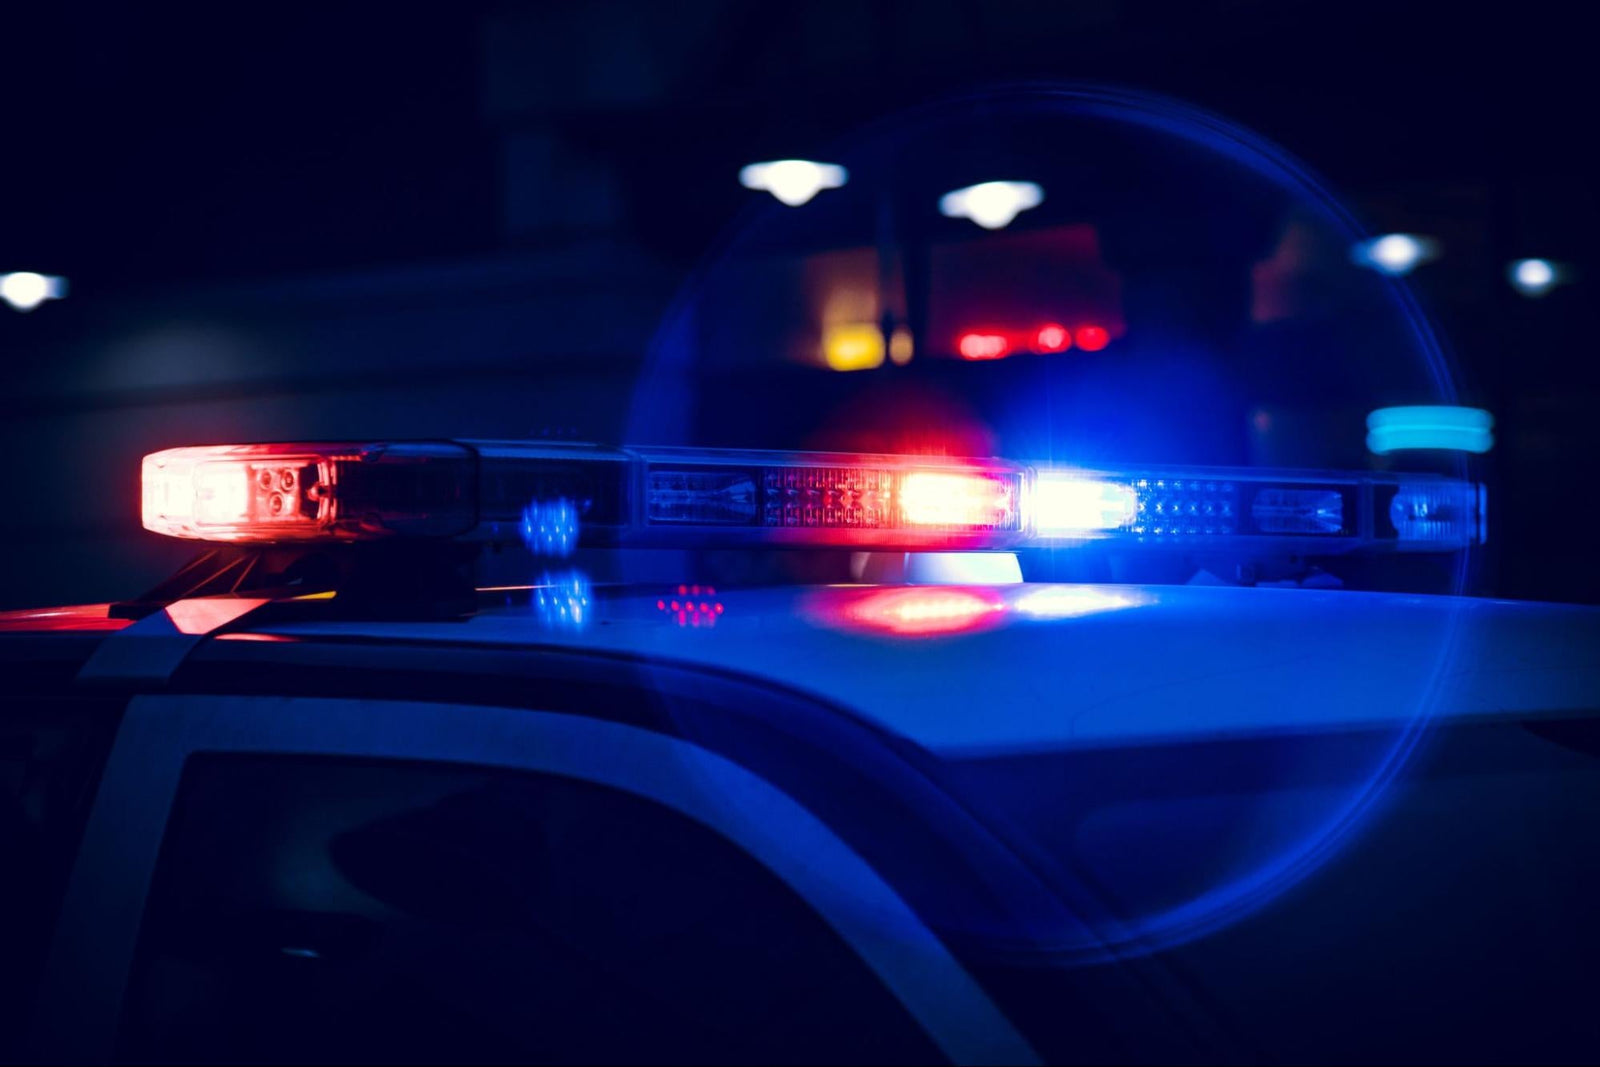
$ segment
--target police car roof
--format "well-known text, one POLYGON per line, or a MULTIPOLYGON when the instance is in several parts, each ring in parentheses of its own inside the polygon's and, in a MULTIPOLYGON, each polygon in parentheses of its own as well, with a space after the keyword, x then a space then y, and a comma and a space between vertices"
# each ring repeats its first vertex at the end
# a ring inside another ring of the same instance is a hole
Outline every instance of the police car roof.
POLYGON ((602 592, 576 621, 550 602, 505 589, 502 604, 460 621, 303 620, 250 623, 249 618, 219 638, 351 639, 432 644, 570 649, 734 673, 829 700, 935 752, 958 755, 1369 727, 1393 728, 1427 709, 1450 717, 1548 717, 1600 706, 1600 608, 1505 601, 1309 589, 1029 584, 1000 586, 806 586, 728 591, 690 585, 602 592))

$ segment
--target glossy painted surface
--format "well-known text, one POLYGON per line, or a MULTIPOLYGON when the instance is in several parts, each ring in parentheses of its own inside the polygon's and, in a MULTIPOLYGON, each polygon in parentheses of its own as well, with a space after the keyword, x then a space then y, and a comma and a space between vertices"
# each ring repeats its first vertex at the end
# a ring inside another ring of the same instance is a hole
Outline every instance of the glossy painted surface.
POLYGON ((109 604, 95 604, 19 610, 0 612, 0 632, 92 632, 120 630, 130 624, 131 620, 108 617, 109 604))
POLYGON ((1406 726, 1420 713, 1491 717, 1585 712, 1600 707, 1600 610, 1585 607, 1340 591, 1026 584, 990 587, 810 587, 717 591, 721 611, 702 612, 699 626, 657 606, 676 597, 676 587, 597 596, 590 624, 579 630, 552 628, 525 604, 492 608, 463 623, 296 622, 259 627, 259 632, 578 648, 700 665, 754 676, 834 701, 936 752, 978 754, 1313 730, 1406 726))
MULTIPOLYGON (((739 676, 822 700, 844 715, 915 746, 911 759, 943 795, 1026 860, 1027 877, 995 884, 1000 912, 974 908, 937 878, 911 884, 938 927, 976 944, 1075 964, 1148 953, 1224 928, 1279 898, 1349 846, 1384 804, 1427 723, 1591 717, 1600 707, 1600 608, 1303 589, 1040 584, 981 586, 800 586, 741 590, 690 584, 585 591, 582 617, 550 610, 563 585, 485 590, 479 615, 449 622, 377 622, 248 614, 213 634, 108 634, 80 676, 158 684, 208 641, 396 643, 409 656, 422 646, 468 650, 576 650, 632 661, 628 686, 649 685, 652 665, 677 664, 739 676)), ((479 689, 464 669, 443 696, 464 706, 501 704, 506 690, 479 689)), ((714 748, 724 727, 694 721, 685 738, 714 748)), ((523 700, 542 700, 536 664, 523 700)), ((781 745, 764 756, 782 767, 791 757, 781 745)))

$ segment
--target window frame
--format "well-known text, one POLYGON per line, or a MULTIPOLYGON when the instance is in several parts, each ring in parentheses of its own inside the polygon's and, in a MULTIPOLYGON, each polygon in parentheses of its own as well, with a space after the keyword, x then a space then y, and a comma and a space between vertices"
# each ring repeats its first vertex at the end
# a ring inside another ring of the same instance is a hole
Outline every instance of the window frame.
POLYGON ((788 794, 745 768, 698 745, 641 727, 577 714, 483 705, 300 696, 148 694, 131 699, 95 800, 60 916, 35 1018, 35 1051, 46 1059, 108 1062, 113 1055, 126 988, 158 856, 189 755, 213 752, 390 759, 555 774, 607 786, 659 803, 723 835, 788 885, 847 943, 940 1049, 954 1062, 1037 1062, 1037 1056, 977 982, 895 890, 829 827, 788 794))

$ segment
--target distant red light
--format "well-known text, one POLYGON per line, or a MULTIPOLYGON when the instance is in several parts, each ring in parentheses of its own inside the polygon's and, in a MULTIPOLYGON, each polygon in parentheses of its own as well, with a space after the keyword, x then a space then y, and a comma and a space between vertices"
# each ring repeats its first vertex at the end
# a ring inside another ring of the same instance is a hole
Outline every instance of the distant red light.
POLYGON ((1064 351, 1072 346, 1072 336, 1062 325, 1051 323, 1040 327, 1035 336, 1035 349, 1040 352, 1055 352, 1064 351))
POLYGON ((1086 351, 1092 352, 1104 349, 1109 342, 1110 338, 1108 331, 1101 326, 1081 326, 1076 333, 1076 340, 1079 347, 1086 351))
POLYGON ((958 338, 957 350, 961 357, 968 360, 985 360, 1002 358, 1009 353, 1009 345, 1005 337, 996 334, 974 333, 964 333, 958 338))

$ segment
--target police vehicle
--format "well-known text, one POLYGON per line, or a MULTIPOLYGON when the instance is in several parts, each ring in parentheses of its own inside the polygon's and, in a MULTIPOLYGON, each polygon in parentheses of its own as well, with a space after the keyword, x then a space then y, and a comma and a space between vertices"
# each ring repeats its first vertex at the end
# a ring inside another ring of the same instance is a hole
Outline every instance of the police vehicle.
MULTIPOLYGON (((1544 1060, 1592 1057, 1600 1044, 1593 999, 1600 828, 1600 609, 1462 596, 1493 517, 1482 473, 1451 453, 1312 466, 1221 455, 1206 433, 1175 434, 1211 409, 1188 360, 1140 363, 1133 397, 1076 377, 1067 401, 1156 414, 1143 426, 1108 430, 1083 406, 1052 435, 1019 418, 1016 451, 957 446, 959 426, 895 392, 913 430, 948 446, 862 448, 853 417, 799 446, 756 450, 664 432, 668 447, 398 437, 168 446, 142 457, 143 528, 196 544, 193 562, 133 600, 1 613, 5 953, 0 955, 6 1057, 46 1061, 877 1062, 1544 1060), (1119 434, 1125 461, 1083 441, 1119 434)), ((1009 379, 1135 338, 1140 293, 1098 269, 1072 275, 1072 321, 946 323, 881 307, 820 316, 806 343, 827 383, 924 367, 997 392, 995 419, 1026 406, 1009 379)), ((701 348, 749 349, 753 329, 790 336, 794 317, 715 289, 695 310, 759 307, 751 321, 699 322, 701 348)), ((707 394, 721 433, 765 444, 755 423, 801 408, 707 394)), ((1072 115, 1169 128, 1174 111, 1080 91, 1072 115)), ((957 131, 1026 143, 989 99, 957 131)), ((628 441, 662 427, 660 378, 647 380, 628 441)), ((759 273, 742 259, 721 280, 748 290, 759 273)), ((682 320, 663 330, 663 353, 682 349, 682 320)), ((1054 238, 1095 259, 1085 230, 1054 238)), ((969 144, 936 124, 930 150, 969 144)))

